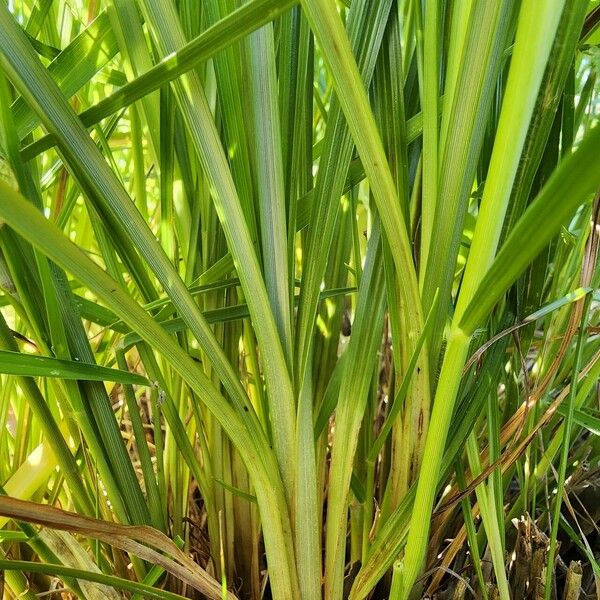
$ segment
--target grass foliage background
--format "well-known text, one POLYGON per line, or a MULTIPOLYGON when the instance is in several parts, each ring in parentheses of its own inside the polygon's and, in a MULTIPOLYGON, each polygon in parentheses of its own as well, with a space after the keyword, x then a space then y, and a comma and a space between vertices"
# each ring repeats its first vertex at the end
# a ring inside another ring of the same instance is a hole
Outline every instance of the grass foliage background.
POLYGON ((600 6, 596 0, 248 0, 14 0, 0 4, 0 459, 0 597, 34 599, 41 593, 83 598, 273 598, 279 600, 446 597, 516 598, 597 593, 600 448, 598 271, 600 6))

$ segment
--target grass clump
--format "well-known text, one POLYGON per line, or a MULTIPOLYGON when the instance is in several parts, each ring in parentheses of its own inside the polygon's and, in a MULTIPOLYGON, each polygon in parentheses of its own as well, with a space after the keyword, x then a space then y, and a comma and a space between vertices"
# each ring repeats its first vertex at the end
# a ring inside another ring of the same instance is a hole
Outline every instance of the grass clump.
POLYGON ((0 570, 4 570, 4 597, 34 598, 41 593, 84 598, 198 597, 290 600, 435 597, 568 598, 595 591, 599 457, 596 382, 600 373, 597 302, 600 187, 597 77, 600 11, 596 0, 493 2, 270 0, 43 2, 23 0, 0 6, 0 379, 0 570))

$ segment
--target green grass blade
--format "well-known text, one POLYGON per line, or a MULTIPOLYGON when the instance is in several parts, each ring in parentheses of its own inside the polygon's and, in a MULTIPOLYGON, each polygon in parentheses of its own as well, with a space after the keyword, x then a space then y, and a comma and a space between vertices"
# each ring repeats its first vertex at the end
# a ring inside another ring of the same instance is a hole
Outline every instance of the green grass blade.
POLYGON ((254 127, 254 139, 257 188, 262 246, 262 255, 265 283, 289 370, 292 366, 292 340, 288 261, 281 258, 287 254, 286 208, 285 189, 281 145, 281 125, 279 119, 278 96, 274 38, 272 25, 268 24, 252 34, 249 39, 254 127))
POLYGON ((296 456, 297 466, 295 504, 294 508, 295 522, 295 542, 297 567, 302 600, 320 600, 322 596, 322 555, 320 526, 321 522, 317 473, 316 454, 313 424, 312 390, 310 385, 305 385, 301 391, 298 401, 296 456))
POLYGON ((475 3, 465 42, 464 58, 458 71, 456 89, 453 100, 445 105, 444 118, 448 119, 446 145, 441 151, 440 162, 439 200, 431 233, 432 238, 427 267, 422 283, 424 310, 428 310, 437 290, 440 296, 432 337, 429 345, 431 369, 437 366, 443 336, 450 311, 452 286, 455 275, 455 267, 471 190, 499 73, 502 66, 502 52, 508 42, 512 24, 515 4, 508 2, 482 2, 475 3))
MULTIPOLYGON (((564 17, 561 21, 551 52, 552 59, 547 67, 533 114, 529 133, 526 140, 521 161, 515 179, 512 196, 506 219, 506 234, 510 232, 524 211, 538 169, 548 142, 554 120, 560 117, 556 113, 568 73, 572 68, 573 52, 578 42, 587 7, 586 2, 574 2, 566 7, 564 17)), ((582 96, 586 93, 582 89, 582 96)))
MULTIPOLYGON (((250 42, 245 43, 234 43, 215 56, 215 77, 217 85, 219 106, 222 111, 225 146, 230 149, 228 155, 231 171, 250 233, 253 240, 259 240, 257 223, 258 215, 257 190, 252 167, 259 159, 263 164, 266 157, 253 155, 252 150, 256 145, 254 133, 250 126, 254 119, 248 119, 248 112, 252 107, 246 103, 246 96, 254 97, 250 90, 255 77, 250 77, 250 83, 247 79, 244 66, 250 62, 244 51, 250 42)), ((220 1, 207 3, 207 15, 212 23, 219 24, 235 3, 230 0, 218 0, 220 1)), ((260 257, 261 251, 260 246, 257 251, 260 257)))
MULTIPOLYGON (((423 266, 420 273, 424 273, 424 266, 427 265, 432 239, 434 218, 438 201, 438 189, 439 167, 438 144, 439 134, 438 105, 440 70, 440 55, 439 51, 440 37, 440 6, 438 2, 425 2, 423 19, 421 19, 421 5, 417 4, 416 8, 417 20, 417 53, 418 57, 421 98, 423 117, 423 144, 422 157, 423 171, 428 175, 422 180, 421 241, 420 261, 423 266)), ((436 238, 434 243, 439 244, 436 238)))
POLYGON ((591 196, 600 186, 600 172, 595 166, 600 147, 600 127, 595 127, 585 136, 577 150, 562 161, 550 179, 510 233, 492 264, 474 293, 460 320, 460 327, 465 331, 474 331, 510 285, 557 233, 560 228, 582 203, 591 200, 591 196))
POLYGON ((339 397, 336 410, 336 423, 332 454, 327 512, 325 571, 325 597, 333 599, 341 596, 343 584, 343 573, 346 551, 346 515, 351 476, 361 423, 366 406, 367 394, 374 366, 374 351, 380 339, 385 297, 380 225, 375 223, 371 234, 365 267, 359 290, 358 302, 351 340, 348 347, 344 373, 341 378, 339 397), (380 324, 376 329, 372 327, 372 321, 380 324), (372 314, 378 317, 371 321, 372 314))
POLYGON ((125 371, 103 367, 93 364, 87 364, 80 362, 62 360, 50 357, 32 355, 4 350, 0 352, 0 373, 28 377, 53 377, 65 379, 95 381, 111 381, 129 384, 148 385, 148 380, 143 376, 125 371))
POLYGON ((473 240, 457 306, 458 316, 472 297, 475 290, 494 258, 514 180, 538 93, 562 13, 564 2, 545 4, 541 7, 536 3, 525 1, 521 6, 516 40, 499 123, 473 240), (533 32, 540 43, 534 53, 530 52, 533 32))

